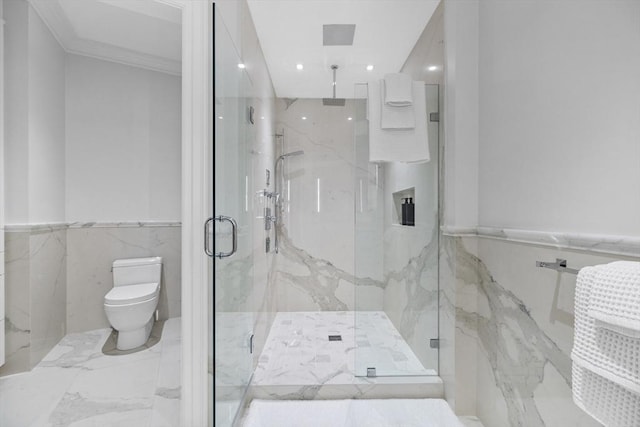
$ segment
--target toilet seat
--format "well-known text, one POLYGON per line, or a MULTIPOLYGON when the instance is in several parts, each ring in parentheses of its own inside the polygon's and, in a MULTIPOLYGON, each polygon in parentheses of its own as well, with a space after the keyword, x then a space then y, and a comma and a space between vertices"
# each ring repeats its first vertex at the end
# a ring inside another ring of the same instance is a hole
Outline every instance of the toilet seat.
POLYGON ((159 283, 144 283, 134 285, 118 286, 111 289, 105 296, 105 304, 114 305, 123 305, 146 301, 157 296, 159 289, 159 283))

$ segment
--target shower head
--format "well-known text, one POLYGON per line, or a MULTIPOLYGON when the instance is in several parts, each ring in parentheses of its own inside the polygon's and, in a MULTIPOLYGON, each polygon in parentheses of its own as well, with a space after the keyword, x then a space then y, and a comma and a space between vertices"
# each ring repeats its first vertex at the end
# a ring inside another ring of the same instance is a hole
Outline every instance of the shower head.
POLYGON ((338 68, 338 65, 331 65, 331 69, 333 72, 333 84, 332 82, 333 90, 333 98, 323 98, 323 106, 345 106, 345 102, 346 102, 344 98, 336 98, 336 72, 338 68))

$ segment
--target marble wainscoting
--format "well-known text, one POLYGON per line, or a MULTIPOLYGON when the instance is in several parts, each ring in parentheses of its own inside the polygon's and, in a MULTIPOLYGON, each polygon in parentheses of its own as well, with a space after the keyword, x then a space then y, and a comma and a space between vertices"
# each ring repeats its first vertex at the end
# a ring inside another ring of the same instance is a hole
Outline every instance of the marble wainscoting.
POLYGON ((113 286, 111 267, 114 259, 159 256, 163 258, 162 278, 160 296, 158 307, 160 319, 179 317, 181 312, 181 224, 177 222, 128 222, 124 223, 70 223, 67 233, 67 332, 81 332, 89 330, 110 327, 104 311, 104 296, 113 286))
MULTIPOLYGON (((575 268, 606 263, 621 259, 639 260, 640 258, 565 248, 560 248, 493 238, 458 237, 451 240, 455 254, 458 288, 476 288, 477 300, 471 301, 472 293, 456 295, 456 328, 469 339, 463 340, 456 338, 456 358, 476 358, 468 363, 475 367, 476 413, 484 424, 496 427, 522 425, 529 427, 576 426, 600 426, 573 403, 571 395, 571 366, 570 353, 573 343, 573 304, 576 276, 536 267, 535 261, 552 261, 558 258, 567 259, 570 267, 575 268)), ((465 383, 465 377, 457 377, 456 382, 459 386, 465 383)), ((456 376, 464 376, 465 372, 456 372, 456 376)))
POLYGON ((66 282, 67 278, 66 251, 67 247, 66 226, 62 225, 10 226, 6 227, 5 238, 6 252, 5 263, 6 309, 5 320, 6 342, 6 364, 0 368, 0 376, 29 370, 35 366, 42 358, 66 334, 66 305, 67 295, 66 282))

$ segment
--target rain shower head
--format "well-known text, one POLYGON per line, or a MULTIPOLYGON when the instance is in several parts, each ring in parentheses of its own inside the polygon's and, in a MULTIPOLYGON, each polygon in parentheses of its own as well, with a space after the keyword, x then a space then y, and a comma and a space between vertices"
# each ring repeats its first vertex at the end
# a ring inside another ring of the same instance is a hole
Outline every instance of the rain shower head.
POLYGON ((345 106, 345 102, 346 102, 344 98, 336 98, 336 72, 338 68, 338 65, 331 65, 331 69, 333 72, 333 84, 332 82, 333 90, 333 98, 323 98, 323 106, 345 106))

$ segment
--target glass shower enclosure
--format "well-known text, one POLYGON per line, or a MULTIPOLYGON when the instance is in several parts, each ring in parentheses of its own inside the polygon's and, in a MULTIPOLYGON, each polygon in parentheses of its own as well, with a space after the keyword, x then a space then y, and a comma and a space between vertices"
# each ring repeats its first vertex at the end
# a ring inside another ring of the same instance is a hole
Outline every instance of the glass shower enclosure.
POLYGON ((355 230, 355 275, 357 279, 355 297, 355 318, 356 340, 355 361, 356 375, 361 377, 416 376, 438 375, 438 305, 439 289, 438 280, 439 228, 438 200, 439 156, 439 85, 425 84, 427 113, 426 115, 430 162, 370 162, 370 128, 368 106, 369 88, 367 84, 356 84, 355 89, 355 230))

